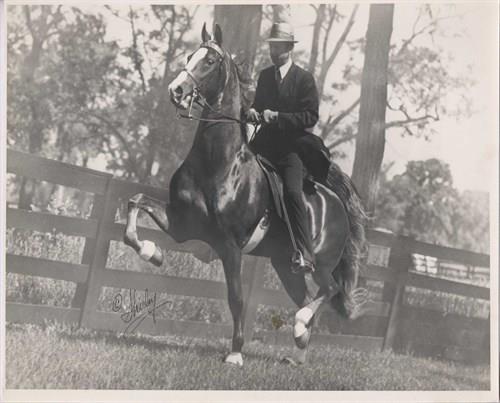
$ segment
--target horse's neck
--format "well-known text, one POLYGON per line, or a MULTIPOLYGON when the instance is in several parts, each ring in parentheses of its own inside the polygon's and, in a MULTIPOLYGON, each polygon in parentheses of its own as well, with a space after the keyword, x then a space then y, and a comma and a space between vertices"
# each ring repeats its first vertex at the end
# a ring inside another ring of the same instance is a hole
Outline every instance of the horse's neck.
MULTIPOLYGON (((245 145, 240 125, 236 122, 232 123, 201 122, 198 128, 194 144, 194 148, 201 148, 204 158, 208 159, 209 166, 216 169, 220 169, 231 164, 235 157, 237 152, 245 145)), ((239 83, 236 74, 233 69, 223 92, 210 108, 205 108, 202 114, 203 118, 214 119, 227 120, 227 117, 236 118, 240 118, 241 103, 239 83), (214 109, 217 113, 213 113, 214 109)))

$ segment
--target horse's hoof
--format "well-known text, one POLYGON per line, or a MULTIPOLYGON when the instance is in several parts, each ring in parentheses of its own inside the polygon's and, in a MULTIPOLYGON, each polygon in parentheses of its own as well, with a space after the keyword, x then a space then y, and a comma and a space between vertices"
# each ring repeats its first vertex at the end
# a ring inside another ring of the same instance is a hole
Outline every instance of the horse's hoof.
POLYGON ((308 345, 311 335, 311 334, 310 330, 306 329, 306 331, 299 336, 295 336, 294 338, 296 346, 300 349, 305 349, 308 345))
POLYGON ((144 240, 138 253, 141 258, 145 261, 150 262, 154 264, 158 267, 162 265, 163 261, 163 255, 161 249, 156 246, 155 243, 147 240, 144 240))
POLYGON ((281 363, 288 365, 295 366, 297 366, 301 363, 299 363, 291 357, 287 357, 289 356, 285 357, 281 360, 281 363))
POLYGON ((239 366, 243 366, 243 361, 241 353, 236 353, 232 352, 226 357, 225 362, 226 363, 228 363, 239 366))

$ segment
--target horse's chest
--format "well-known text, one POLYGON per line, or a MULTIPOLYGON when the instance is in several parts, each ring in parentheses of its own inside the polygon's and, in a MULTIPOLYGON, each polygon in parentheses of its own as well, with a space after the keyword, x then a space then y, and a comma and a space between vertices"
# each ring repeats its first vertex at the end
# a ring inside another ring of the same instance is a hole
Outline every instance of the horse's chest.
POLYGON ((219 183, 214 192, 214 211, 219 214, 229 211, 236 202, 243 185, 241 180, 240 167, 238 164, 234 164, 225 175, 221 178, 219 183))

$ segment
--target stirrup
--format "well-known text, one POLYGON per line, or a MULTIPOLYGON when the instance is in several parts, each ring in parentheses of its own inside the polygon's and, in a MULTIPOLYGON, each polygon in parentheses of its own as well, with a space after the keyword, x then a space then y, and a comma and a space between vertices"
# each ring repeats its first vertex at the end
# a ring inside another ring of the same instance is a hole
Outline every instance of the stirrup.
POLYGON ((314 264, 308 260, 304 259, 303 255, 301 251, 297 250, 298 251, 295 251, 292 257, 292 263, 291 267, 292 273, 297 274, 301 274, 312 273, 315 271, 314 264))

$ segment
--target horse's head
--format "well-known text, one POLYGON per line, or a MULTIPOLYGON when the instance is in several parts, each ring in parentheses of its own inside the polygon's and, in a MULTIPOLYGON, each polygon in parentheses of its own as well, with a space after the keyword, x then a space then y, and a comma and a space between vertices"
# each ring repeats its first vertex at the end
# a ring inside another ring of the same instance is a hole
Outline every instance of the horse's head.
POLYGON ((190 104, 194 97, 200 95, 204 97, 208 103, 212 103, 218 96, 224 88, 227 77, 227 69, 224 63, 226 58, 226 54, 222 47, 222 31, 218 24, 215 25, 214 39, 209 35, 204 24, 202 30, 202 43, 198 49, 192 54, 188 58, 186 66, 170 84, 168 88, 171 100, 175 106, 185 110, 190 104))

